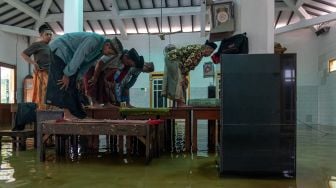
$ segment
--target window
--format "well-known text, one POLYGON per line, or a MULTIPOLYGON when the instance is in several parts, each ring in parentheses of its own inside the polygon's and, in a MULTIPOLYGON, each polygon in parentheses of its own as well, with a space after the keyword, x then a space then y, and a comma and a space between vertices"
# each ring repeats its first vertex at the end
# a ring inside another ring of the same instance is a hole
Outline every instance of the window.
POLYGON ((287 82, 294 82, 295 80, 295 70, 291 69, 284 69, 284 81, 287 82))
POLYGON ((160 73, 152 73, 150 76, 150 94, 151 92, 150 101, 150 106, 154 108, 167 107, 167 100, 166 98, 162 96, 163 82, 163 73, 159 72, 160 73))
POLYGON ((0 103, 4 104, 9 103, 15 103, 15 96, 16 90, 15 77, 16 79, 15 70, 15 66, 0 63, 0 78, 1 82, 0 93, 0 103))
MULTIPOLYGON (((150 74, 150 94, 151 92, 150 99, 150 107, 154 108, 167 107, 172 107, 173 105, 173 101, 168 99, 167 98, 162 96, 163 84, 163 72, 155 72, 150 74)), ((187 97, 186 102, 190 97, 190 87, 188 87, 187 92, 187 97)), ((188 77, 188 80, 190 80, 190 77, 188 77)))
POLYGON ((156 108, 163 107, 167 107, 167 99, 164 97, 162 97, 162 91, 163 79, 157 78, 155 79, 153 79, 153 100, 154 106, 152 107, 156 108))
POLYGON ((336 59, 333 59, 329 60, 329 71, 330 73, 336 71, 336 59))

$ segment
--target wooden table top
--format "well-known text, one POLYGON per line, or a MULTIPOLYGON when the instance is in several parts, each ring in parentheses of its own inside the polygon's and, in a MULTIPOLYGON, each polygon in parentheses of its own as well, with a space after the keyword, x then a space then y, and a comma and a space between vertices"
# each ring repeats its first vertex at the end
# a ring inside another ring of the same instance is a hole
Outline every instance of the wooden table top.
POLYGON ((88 125, 95 124, 93 125, 101 124, 105 124, 124 125, 148 125, 150 121, 146 120, 119 120, 101 119, 77 119, 75 120, 67 120, 63 121, 55 120, 51 120, 43 121, 42 124, 52 125, 50 124, 57 125, 88 125))

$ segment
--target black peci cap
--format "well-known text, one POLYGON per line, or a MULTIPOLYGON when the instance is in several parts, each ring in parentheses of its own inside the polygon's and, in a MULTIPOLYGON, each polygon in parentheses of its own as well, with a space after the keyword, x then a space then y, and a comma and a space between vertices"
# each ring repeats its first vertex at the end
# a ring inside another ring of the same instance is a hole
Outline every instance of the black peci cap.
POLYGON ((217 44, 213 43, 215 42, 210 42, 207 40, 206 39, 205 45, 206 45, 214 49, 214 51, 217 47, 217 44))
POLYGON ((144 57, 142 56, 141 55, 138 62, 136 62, 136 68, 142 69, 144 65, 144 57))
POLYGON ((131 49, 126 53, 129 58, 135 62, 135 64, 136 68, 140 68, 140 69, 142 68, 144 64, 144 60, 143 56, 139 56, 138 52, 133 48, 131 49))

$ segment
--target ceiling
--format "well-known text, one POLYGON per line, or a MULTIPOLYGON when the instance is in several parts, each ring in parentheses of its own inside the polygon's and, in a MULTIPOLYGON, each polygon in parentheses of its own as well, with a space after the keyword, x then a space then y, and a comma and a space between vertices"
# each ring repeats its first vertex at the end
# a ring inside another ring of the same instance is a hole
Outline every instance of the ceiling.
POLYGON ((294 0, 296 1, 288 0, 275 0, 275 20, 274 22, 275 28, 279 28, 285 26, 299 22, 301 19, 306 20, 313 18, 318 17, 332 13, 336 12, 336 0, 294 0))
MULTIPOLYGON (((84 19, 83 30, 87 32, 95 32, 100 34, 111 35, 120 34, 124 36, 131 34, 136 34, 147 33, 156 34, 161 32, 165 33, 188 32, 199 32, 204 33, 210 30, 210 23, 206 7, 201 3, 205 0, 84 0, 84 19)), ((33 30, 44 22, 48 24, 56 34, 62 34, 64 26, 63 22, 64 0, 0 0, 0 26, 12 26, 8 28, 21 28, 33 30)), ((274 27, 277 29, 300 21, 322 16, 336 12, 336 0, 275 0, 275 6, 274 27)), ((317 24, 313 24, 310 28, 317 29, 317 24)))

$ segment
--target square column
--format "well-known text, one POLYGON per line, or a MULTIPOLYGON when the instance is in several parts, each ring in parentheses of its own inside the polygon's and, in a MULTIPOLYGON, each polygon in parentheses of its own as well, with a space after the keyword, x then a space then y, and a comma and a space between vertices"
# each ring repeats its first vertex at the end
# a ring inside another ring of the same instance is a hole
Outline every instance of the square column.
POLYGON ((83 30, 83 0, 64 0, 64 33, 77 32, 82 32, 83 30))
POLYGON ((255 53, 259 54, 260 53, 274 53, 274 9, 275 9, 273 0, 235 0, 236 12, 237 33, 246 32, 249 39, 249 53, 253 54, 255 53))

